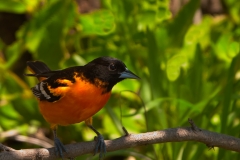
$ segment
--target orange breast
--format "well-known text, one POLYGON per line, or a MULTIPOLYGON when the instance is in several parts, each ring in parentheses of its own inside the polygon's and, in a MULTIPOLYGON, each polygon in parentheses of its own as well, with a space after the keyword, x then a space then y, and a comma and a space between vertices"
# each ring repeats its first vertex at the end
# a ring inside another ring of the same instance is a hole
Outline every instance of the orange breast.
POLYGON ((110 97, 111 93, 111 92, 106 93, 102 94, 103 90, 105 90, 100 87, 97 87, 94 85, 90 83, 85 81, 81 81, 80 79, 76 79, 76 82, 71 85, 67 87, 58 88, 58 92, 63 92, 63 97, 59 100, 55 102, 41 101, 39 101, 39 105, 40 111, 44 117, 46 121, 47 121, 51 124, 62 125, 67 125, 81 122, 89 118, 99 111, 100 109, 104 107, 110 97))

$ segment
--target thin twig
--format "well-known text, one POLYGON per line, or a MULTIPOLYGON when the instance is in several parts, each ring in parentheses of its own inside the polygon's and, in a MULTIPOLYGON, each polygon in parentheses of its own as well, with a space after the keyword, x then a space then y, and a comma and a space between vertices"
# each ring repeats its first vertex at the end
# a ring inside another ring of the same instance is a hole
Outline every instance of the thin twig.
POLYGON ((201 129, 196 126, 192 119, 188 118, 188 122, 190 123, 192 129, 195 133, 199 131, 201 131, 201 129))
POLYGON ((16 135, 18 136, 10 137, 10 138, 17 141, 22 142, 34 144, 42 147, 48 148, 53 147, 53 145, 49 143, 39 139, 31 137, 20 135, 16 135))
POLYGON ((129 133, 125 127, 123 126, 122 128, 125 134, 126 137, 127 135, 128 137, 129 133))
MULTIPOLYGON (((19 131, 15 130, 11 130, 4 132, 0 133, 0 137, 6 139, 6 138, 21 142, 29 143, 37 145, 41 147, 48 148, 52 147, 54 145, 52 144, 48 142, 47 143, 47 139, 49 141, 46 137, 45 140, 41 140, 40 138, 36 138, 27 136, 19 135, 19 131)), ((45 137, 40 137, 43 138, 45 137)))

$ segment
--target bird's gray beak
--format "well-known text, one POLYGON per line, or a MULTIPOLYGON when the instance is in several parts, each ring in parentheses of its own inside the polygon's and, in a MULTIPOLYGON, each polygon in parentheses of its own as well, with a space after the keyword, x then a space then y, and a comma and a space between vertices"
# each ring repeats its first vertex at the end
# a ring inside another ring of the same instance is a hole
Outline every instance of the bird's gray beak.
POLYGON ((126 70, 120 73, 120 74, 119 78, 123 78, 123 79, 127 78, 132 79, 141 79, 139 77, 126 68, 126 70))

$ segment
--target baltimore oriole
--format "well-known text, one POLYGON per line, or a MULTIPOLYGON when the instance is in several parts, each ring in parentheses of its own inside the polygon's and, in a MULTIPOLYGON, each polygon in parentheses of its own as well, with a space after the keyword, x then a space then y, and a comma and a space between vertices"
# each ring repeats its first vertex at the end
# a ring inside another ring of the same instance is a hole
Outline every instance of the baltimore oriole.
POLYGON ((100 57, 83 66, 77 66, 55 71, 51 71, 44 62, 36 61, 31 61, 27 62, 28 68, 33 74, 26 74, 26 76, 36 76, 40 82, 34 87, 31 88, 32 92, 38 99, 40 111, 46 121, 50 123, 54 137, 55 153, 63 158, 63 152, 67 152, 64 146, 58 138, 56 131, 58 125, 64 126, 85 121, 88 127, 92 129, 97 135, 97 142, 95 150, 95 155, 98 151, 100 152, 99 157, 101 160, 102 155, 106 153, 106 148, 103 137, 92 125, 92 116, 104 107, 110 97, 113 86, 119 82, 127 78, 139 79, 139 77, 127 69, 126 65, 121 61, 117 59, 109 57, 100 57))

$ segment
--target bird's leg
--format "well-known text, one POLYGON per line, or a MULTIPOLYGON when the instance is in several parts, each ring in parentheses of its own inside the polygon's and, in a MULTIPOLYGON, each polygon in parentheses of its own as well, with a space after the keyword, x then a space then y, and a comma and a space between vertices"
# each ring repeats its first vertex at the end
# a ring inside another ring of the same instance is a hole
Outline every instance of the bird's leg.
POLYGON ((94 131, 97 135, 97 143, 95 147, 94 156, 99 150, 99 158, 100 160, 103 156, 104 158, 104 156, 106 152, 106 147, 103 136, 91 125, 87 126, 94 131))
POLYGON ((63 160, 63 152, 66 152, 66 150, 64 146, 60 140, 57 136, 57 125, 52 125, 52 127, 51 127, 53 131, 54 140, 55 152, 56 155, 61 157, 63 160))
POLYGON ((85 122, 90 129, 94 131, 97 135, 97 143, 95 147, 94 155, 98 153, 99 150, 99 159, 101 159, 105 156, 106 152, 106 146, 104 141, 104 137, 92 126, 92 118, 90 117, 89 119, 85 120, 85 122))

